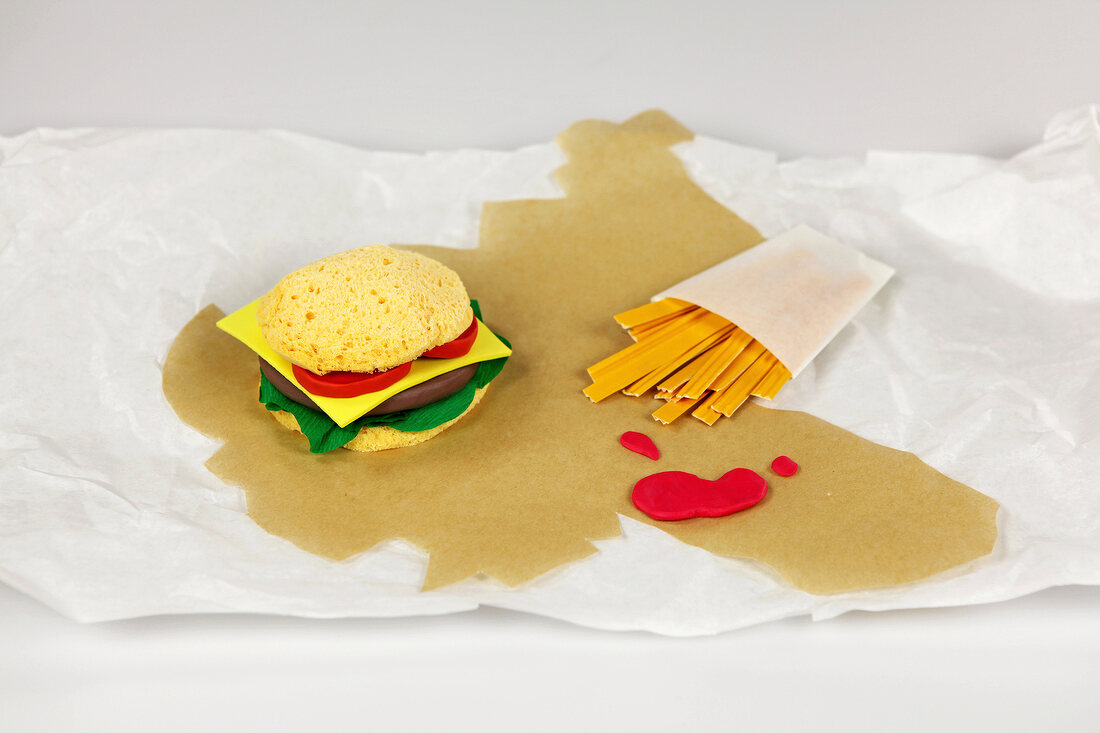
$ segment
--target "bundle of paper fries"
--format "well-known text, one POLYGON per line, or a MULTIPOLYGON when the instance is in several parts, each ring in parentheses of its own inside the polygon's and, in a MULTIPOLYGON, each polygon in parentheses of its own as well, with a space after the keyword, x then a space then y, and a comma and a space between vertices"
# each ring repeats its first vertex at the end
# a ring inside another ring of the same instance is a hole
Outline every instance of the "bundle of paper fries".
POLYGON ((651 414, 665 425, 688 412, 708 425, 733 414, 752 396, 770 399, 808 364, 892 275, 894 270, 825 235, 802 225, 752 248, 656 296, 652 302, 616 315, 615 320, 627 330, 635 343, 587 369, 593 383, 583 391, 595 403, 619 391, 631 396, 643 396, 655 388, 655 396, 666 402, 651 414))

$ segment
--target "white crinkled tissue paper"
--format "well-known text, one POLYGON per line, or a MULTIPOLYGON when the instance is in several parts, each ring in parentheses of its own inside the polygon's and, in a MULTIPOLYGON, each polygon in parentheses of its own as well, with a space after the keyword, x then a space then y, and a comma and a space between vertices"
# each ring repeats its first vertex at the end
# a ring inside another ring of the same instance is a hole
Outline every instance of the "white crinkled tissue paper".
POLYGON ((792 589, 759 563, 718 557, 681 543, 658 529, 623 518, 623 538, 597 542, 600 552, 513 590, 491 580, 472 579, 428 593, 418 592, 427 557, 406 543, 392 541, 343 563, 317 558, 258 528, 244 512, 244 495, 202 466, 219 445, 178 420, 161 392, 161 365, 176 334, 203 306, 242 304, 300 265, 336 251, 379 241, 475 247, 480 206, 484 201, 561 196, 550 175, 565 159, 554 143, 509 152, 461 151, 415 155, 369 152, 286 132, 183 130, 38 130, 0 140, 0 374, 0 579, 81 622, 187 612, 259 612, 321 617, 439 614, 490 604, 598 627, 697 636, 806 613, 820 620, 854 609, 876 610, 992 602, 1060 584, 1100 584, 1100 107, 1091 106, 1055 116, 1040 143, 1007 161, 960 155, 870 152, 863 158, 777 160, 772 154, 702 137, 675 147, 694 181, 769 237, 804 223, 895 269, 895 276, 772 403, 778 408, 803 410, 886 446, 913 452, 930 465, 998 500, 1000 536, 993 555, 925 582, 821 597, 792 589))

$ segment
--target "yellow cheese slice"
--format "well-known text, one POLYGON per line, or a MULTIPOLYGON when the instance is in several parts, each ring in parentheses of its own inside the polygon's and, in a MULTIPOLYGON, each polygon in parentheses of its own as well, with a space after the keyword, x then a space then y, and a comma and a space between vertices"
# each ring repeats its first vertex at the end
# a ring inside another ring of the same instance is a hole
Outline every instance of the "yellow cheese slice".
POLYGON ((256 316, 259 299, 218 321, 216 325, 245 344, 304 392, 331 418, 341 427, 348 425, 399 392, 461 367, 511 355, 511 350, 479 320, 478 335, 472 348, 466 355, 451 359, 422 358, 414 360, 409 374, 386 389, 348 398, 334 398, 315 395, 302 387, 294 377, 291 362, 273 350, 263 338, 256 316))

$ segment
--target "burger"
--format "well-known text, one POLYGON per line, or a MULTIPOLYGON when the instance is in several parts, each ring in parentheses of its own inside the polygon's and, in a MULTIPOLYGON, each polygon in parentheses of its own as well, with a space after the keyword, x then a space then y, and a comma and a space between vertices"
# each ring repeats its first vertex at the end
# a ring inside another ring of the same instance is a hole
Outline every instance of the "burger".
POLYGON ((478 302, 470 299, 459 275, 443 264, 423 255, 378 244, 328 256, 283 277, 268 294, 219 321, 217 325, 256 352, 259 359, 259 400, 281 426, 305 435, 311 452, 322 453, 339 448, 368 452, 411 446, 436 436, 472 411, 511 354, 510 344, 483 324, 478 302))

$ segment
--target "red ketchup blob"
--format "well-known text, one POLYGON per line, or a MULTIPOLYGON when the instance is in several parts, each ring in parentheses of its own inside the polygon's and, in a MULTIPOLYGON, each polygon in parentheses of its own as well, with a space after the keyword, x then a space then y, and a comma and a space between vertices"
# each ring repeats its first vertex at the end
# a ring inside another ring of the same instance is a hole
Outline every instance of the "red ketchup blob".
POLYGON ((735 468, 712 482, 686 472, 672 471, 653 474, 642 479, 635 484, 632 495, 632 501, 637 508, 654 519, 671 521, 699 517, 721 517, 749 508, 763 500, 767 492, 767 484, 763 477, 750 469, 735 468))
POLYGON ((626 431, 620 438, 620 444, 629 450, 654 460, 659 460, 659 450, 651 439, 646 435, 642 433, 633 431, 626 431))
POLYGON ((771 467, 774 472, 779 475, 785 477, 789 477, 795 474, 799 470, 799 465, 787 456, 779 456, 773 460, 771 467))
POLYGON ((449 358, 455 358, 466 355, 471 350, 478 335, 478 322, 476 316, 468 328, 453 340, 422 353, 423 357, 444 359, 449 358))
POLYGON ((296 365, 291 365, 294 377, 306 392, 317 396, 337 398, 346 398, 383 390, 403 379, 411 370, 412 362, 408 362, 381 372, 367 373, 341 371, 318 375, 296 365))

